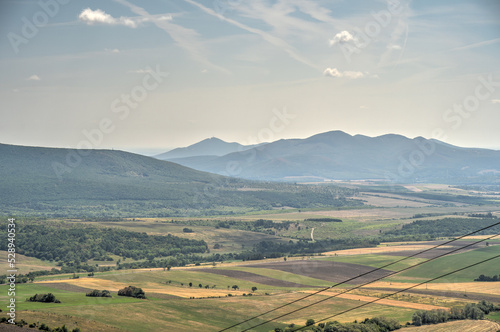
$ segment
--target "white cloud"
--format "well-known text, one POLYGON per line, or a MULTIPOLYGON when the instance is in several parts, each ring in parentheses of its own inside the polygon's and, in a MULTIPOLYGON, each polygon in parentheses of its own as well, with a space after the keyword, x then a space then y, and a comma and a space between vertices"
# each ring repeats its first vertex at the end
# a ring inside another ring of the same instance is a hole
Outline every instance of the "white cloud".
POLYGON ((105 52, 110 53, 120 53, 120 50, 115 48, 116 49, 110 49, 107 48, 106 47, 105 52))
POLYGON ((355 71, 346 71, 342 72, 340 71, 336 68, 328 68, 324 70, 323 75, 328 76, 336 78, 344 78, 353 79, 362 78, 366 76, 363 72, 355 71))
POLYGON ((492 99, 491 102, 493 104, 500 104, 500 99, 492 99))
POLYGON ((354 36, 350 33, 349 32, 344 30, 338 33, 334 36, 334 38, 329 40, 330 46, 332 46, 338 43, 342 44, 343 43, 351 42, 352 40, 354 43, 355 39, 354 36))
POLYGON ((121 25, 133 28, 137 28, 140 23, 144 22, 153 21, 167 21, 172 20, 172 15, 166 15, 146 17, 123 17, 116 18, 112 16, 104 11, 100 9, 93 10, 89 8, 85 8, 80 14, 79 17, 80 21, 86 22, 89 26, 97 23, 111 25, 121 25))
POLYGON ((39 81, 42 79, 37 75, 35 74, 27 78, 27 80, 34 81, 39 81))
POLYGON ((100 9, 93 10, 89 8, 86 8, 80 13, 79 18, 81 21, 85 22, 90 25, 97 23, 112 25, 122 25, 127 26, 133 28, 137 28, 137 23, 131 19, 126 17, 115 18, 100 9))
POLYGON ((208 70, 206 69, 204 69, 200 72, 203 74, 209 73, 208 72, 208 70))

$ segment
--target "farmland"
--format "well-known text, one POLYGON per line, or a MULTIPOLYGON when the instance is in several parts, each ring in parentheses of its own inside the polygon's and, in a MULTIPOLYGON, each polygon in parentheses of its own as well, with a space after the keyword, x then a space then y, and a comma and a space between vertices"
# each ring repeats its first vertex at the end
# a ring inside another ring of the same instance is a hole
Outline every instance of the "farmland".
MULTIPOLYGON (((455 223, 466 231, 477 225, 488 225, 498 222, 499 207, 494 204, 479 205, 462 203, 452 206, 443 201, 410 196, 404 194, 363 192, 360 186, 360 196, 370 204, 360 208, 320 209, 291 209, 227 216, 211 216, 204 218, 117 218, 25 220, 20 225, 34 224, 40 232, 45 225, 56 228, 62 244, 66 235, 83 236, 81 230, 89 230, 85 236, 99 246, 99 251, 80 244, 80 254, 72 254, 72 247, 66 246, 69 257, 61 256, 59 261, 48 259, 53 252, 47 251, 38 258, 19 255, 19 273, 63 268, 68 273, 35 276, 35 281, 17 285, 16 292, 18 318, 29 322, 42 321, 51 326, 79 327, 84 331, 188 331, 192 330, 217 331, 290 302, 294 303, 244 324, 245 329, 278 317, 251 330, 266 331, 295 324, 301 327, 309 318, 320 322, 325 316, 344 323, 382 315, 404 324, 410 321, 415 310, 449 309, 484 300, 500 303, 499 282, 474 282, 478 276, 499 274, 498 259, 466 269, 407 291, 403 290, 426 280, 500 254, 500 241, 489 235, 476 235, 448 243, 449 238, 440 233, 434 237, 432 225, 447 225, 455 223), (115 238, 142 239, 151 244, 149 255, 134 252, 133 246, 120 251, 105 245, 100 234, 114 234, 115 238), (176 256, 162 256, 161 238, 168 236, 181 251, 185 245, 198 252, 176 256), (117 296, 117 291, 130 285, 142 288, 146 294, 145 300, 117 296), (61 303, 25 302, 26 297, 52 292, 61 303), (91 298, 84 295, 94 289, 111 291, 112 298, 91 298), (267 247, 273 248, 257 259, 245 259, 267 247), (373 243, 368 247, 344 247, 357 243, 373 243), (76 262, 85 252, 89 260, 76 262), (294 252, 271 252, 277 248, 294 252), (416 242, 413 238, 424 238, 429 240, 416 242), (328 250, 333 243, 340 248, 328 250), (337 218, 341 221, 330 222, 328 218, 337 218), (140 264, 134 270, 130 264, 140 264), (290 315, 284 315, 293 310, 299 310, 290 315), (87 269, 78 271, 78 265, 87 269)), ((409 192, 424 193, 430 190, 453 194, 455 189, 426 185, 409 192)), ((474 326, 487 330, 496 325, 479 322, 461 321, 459 326, 474 326)), ((7 301, 7 285, 0 285, 0 301, 7 301)), ((499 321, 498 313, 491 313, 487 318, 499 321)), ((445 330, 460 323, 439 325, 445 330)), ((435 226, 444 233, 448 228, 435 226)))

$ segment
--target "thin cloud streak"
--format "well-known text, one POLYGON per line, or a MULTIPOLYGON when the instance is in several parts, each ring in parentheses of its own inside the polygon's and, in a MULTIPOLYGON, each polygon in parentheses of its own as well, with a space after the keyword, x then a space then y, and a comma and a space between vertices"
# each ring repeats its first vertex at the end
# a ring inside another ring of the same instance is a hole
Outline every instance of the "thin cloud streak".
POLYGON ((154 15, 149 14, 144 8, 136 6, 125 0, 115 0, 115 2, 130 8, 131 11, 145 19, 152 21, 157 27, 167 32, 174 41, 182 48, 196 61, 204 65, 218 70, 227 74, 231 74, 230 71, 211 62, 202 54, 206 52, 202 48, 198 33, 194 30, 185 28, 166 20, 160 20, 154 15))
POLYGON ((227 18, 222 15, 217 13, 213 10, 202 5, 192 0, 183 0, 186 2, 199 8, 206 13, 220 19, 244 30, 258 35, 266 41, 273 45, 282 49, 292 58, 299 62, 317 70, 320 71, 322 70, 316 65, 300 55, 298 53, 296 49, 283 40, 261 30, 254 28, 248 26, 232 19, 227 18))

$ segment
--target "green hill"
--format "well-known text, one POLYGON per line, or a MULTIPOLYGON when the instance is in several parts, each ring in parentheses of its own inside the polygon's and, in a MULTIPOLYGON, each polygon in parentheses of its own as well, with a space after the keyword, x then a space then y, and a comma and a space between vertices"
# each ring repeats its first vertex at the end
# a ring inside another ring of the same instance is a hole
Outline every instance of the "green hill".
POLYGON ((339 206, 353 203, 342 199, 332 200, 331 189, 319 190, 312 187, 251 182, 198 171, 173 163, 126 152, 107 150, 80 150, 17 146, 0 144, 0 200, 0 207, 3 214, 36 214, 44 216, 151 216, 159 217, 178 216, 190 216, 201 214, 228 214, 255 209, 268 209, 278 206, 290 206, 300 208, 322 205, 339 206), (240 190, 251 187, 257 190, 240 190))

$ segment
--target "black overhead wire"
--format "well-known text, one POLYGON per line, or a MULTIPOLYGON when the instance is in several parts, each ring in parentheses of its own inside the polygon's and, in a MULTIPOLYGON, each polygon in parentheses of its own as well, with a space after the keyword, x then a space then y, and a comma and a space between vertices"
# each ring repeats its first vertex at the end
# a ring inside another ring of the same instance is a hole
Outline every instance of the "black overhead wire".
MULTIPOLYGON (((386 298, 422 285, 442 278, 448 276, 452 274, 486 262, 498 258, 500 258, 500 254, 469 265, 465 267, 443 274, 439 276, 420 283, 395 292, 376 299, 369 302, 364 303, 355 307, 351 308, 330 316, 322 319, 316 322, 321 322, 332 318, 348 312, 370 304, 386 298)), ((292 331, 299 331, 309 326, 303 326, 292 331)))
POLYGON ((244 332, 256 327, 267 324, 272 321, 283 317, 302 310, 331 299, 338 296, 351 291, 365 286, 374 282, 388 277, 393 275, 413 268, 429 262, 442 257, 464 249, 468 247, 490 239, 499 235, 500 234, 496 234, 489 237, 470 244, 445 253, 439 256, 434 257, 427 260, 405 268, 401 270, 393 272, 387 275, 378 278, 369 282, 359 285, 325 298, 316 302, 310 304, 291 311, 287 313, 278 316, 267 320, 263 322, 243 330, 240 332, 244 332))
MULTIPOLYGON (((250 321, 270 313, 318 294, 330 289, 341 285, 374 272, 381 270, 389 266, 396 264, 405 260, 435 249, 474 234, 498 225, 500 224, 499 222, 461 236, 435 246, 409 256, 400 259, 356 276, 317 291, 272 309, 260 314, 256 315, 238 323, 237 323, 218 331, 218 332, 222 332, 250 321)), ((445 254, 449 254, 467 247, 484 241, 484 240, 465 246, 453 251, 449 252, 445 254)), ((253 328, 259 326, 278 318, 283 317, 280 316, 273 319, 266 321, 263 323, 250 327, 253 328)), ((392 274, 398 273, 408 269, 407 267, 406 269, 395 272, 392 274)), ((416 266, 431 260, 428 260, 413 266, 412 267, 416 266)), ((432 260, 444 256, 442 255, 431 259, 432 260)), ((302 309, 300 309, 290 312, 291 313, 302 309)), ((385 278, 391 275, 391 274, 380 279, 385 278)), ((248 331, 248 329, 246 329, 241 332, 248 331)), ((286 314, 282 316, 286 316, 286 314)))

